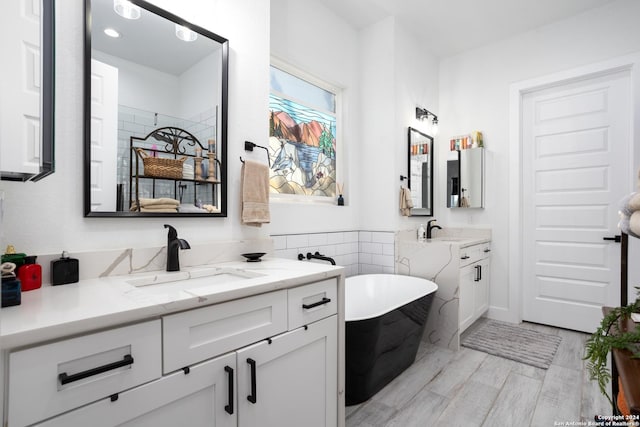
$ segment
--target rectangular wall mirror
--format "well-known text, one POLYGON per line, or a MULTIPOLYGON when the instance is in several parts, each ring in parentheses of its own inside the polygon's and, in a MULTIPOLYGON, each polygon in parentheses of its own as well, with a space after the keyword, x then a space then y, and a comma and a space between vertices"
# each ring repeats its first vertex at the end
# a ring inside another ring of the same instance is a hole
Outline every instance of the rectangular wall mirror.
POLYGON ((228 40, 142 0, 85 0, 85 141, 84 180, 85 216, 227 216, 227 182, 226 145, 228 74, 228 40))
POLYGON ((433 216, 433 138, 409 126, 408 131, 408 187, 411 191, 413 206, 411 212, 411 216, 433 216))
POLYGON ((452 208, 484 208, 484 147, 477 147, 450 151, 447 163, 447 207, 452 208))
POLYGON ((0 82, 0 175, 3 180, 22 181, 37 181, 54 172, 54 145, 55 27, 54 0, 3 0, 0 15, 0 49, 4 65, 0 82))

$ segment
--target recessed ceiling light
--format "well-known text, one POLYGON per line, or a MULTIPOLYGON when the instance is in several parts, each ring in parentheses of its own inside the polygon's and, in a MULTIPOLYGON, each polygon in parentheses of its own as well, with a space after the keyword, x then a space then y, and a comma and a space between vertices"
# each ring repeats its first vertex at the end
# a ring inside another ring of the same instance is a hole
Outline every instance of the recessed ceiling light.
POLYGON ((133 4, 127 0, 114 0, 114 11, 119 15, 127 19, 134 20, 140 18, 141 12, 140 7, 133 4))
POLYGON ((119 38, 121 36, 119 32, 116 30, 112 28, 108 28, 104 29, 104 32, 107 36, 115 38, 119 38))
POLYGON ((181 40, 188 42, 195 41, 197 38, 197 33, 184 26, 177 24, 175 24, 175 31, 176 37, 180 39, 181 40))

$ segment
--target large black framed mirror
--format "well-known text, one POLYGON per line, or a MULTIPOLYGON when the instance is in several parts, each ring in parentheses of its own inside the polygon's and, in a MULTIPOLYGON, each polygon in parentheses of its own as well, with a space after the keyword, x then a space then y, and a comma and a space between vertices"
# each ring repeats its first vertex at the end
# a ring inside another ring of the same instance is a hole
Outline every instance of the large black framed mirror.
POLYGON ((85 0, 84 121, 84 214, 90 217, 170 217, 177 216, 204 217, 227 216, 227 107, 228 85, 228 40, 156 6, 141 0, 85 0))
POLYGON ((55 0, 24 1, 20 0, 3 0, 0 16, 0 51, 5 64, 0 81, 0 176, 1 180, 20 181, 38 181, 54 172, 55 43, 55 0))
POLYGON ((421 132, 414 128, 408 127, 408 187, 411 191, 413 206, 411 212, 411 216, 433 216, 433 137, 421 132))

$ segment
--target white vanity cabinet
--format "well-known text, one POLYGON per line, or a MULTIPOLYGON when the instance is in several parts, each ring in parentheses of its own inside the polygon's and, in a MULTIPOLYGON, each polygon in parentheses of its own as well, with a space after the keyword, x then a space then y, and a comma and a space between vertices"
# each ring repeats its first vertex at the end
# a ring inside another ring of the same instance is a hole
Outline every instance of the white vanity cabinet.
POLYGON ((484 243, 466 247, 460 249, 459 253, 460 263, 459 286, 459 328, 461 333, 465 330, 485 313, 489 307, 490 260, 490 243, 484 243))
POLYGON ((278 427, 325 427, 337 425, 337 358, 332 355, 337 355, 337 316, 333 315, 325 319, 275 337, 270 341, 264 341, 238 351, 238 407, 239 427, 269 426, 278 427))
POLYGON ((151 382, 119 394, 116 400, 107 398, 35 425, 46 427, 65 427, 86 426, 99 427, 122 426, 150 427, 167 426, 204 427, 233 427, 237 425, 235 411, 235 354, 228 354, 190 367, 187 373, 178 371, 151 382))
MULTIPOLYGON (((136 332, 143 324, 153 336, 148 348, 147 376, 125 381, 133 367, 120 367, 91 379, 81 380, 73 398, 51 410, 52 397, 60 390, 59 371, 67 366, 55 359, 48 362, 47 347, 65 348, 65 361, 100 351, 83 345, 85 339, 89 347, 96 346, 104 337, 117 331, 119 337, 128 336, 124 327, 78 338, 77 346, 69 346, 62 341, 10 354, 9 426, 33 425, 69 427, 98 426, 138 426, 293 427, 334 427, 338 425, 338 327, 337 314, 338 278, 331 278, 310 284, 265 293, 167 315, 162 318, 127 327, 136 332), (26 351, 47 366, 47 372, 37 373, 44 380, 27 380, 24 373, 33 359, 21 360, 26 351), (49 387, 29 401, 29 393, 38 388, 41 381, 49 387), (16 375, 13 369, 17 366, 25 366, 16 375), (109 387, 99 386, 101 380, 107 382, 109 387)), ((116 341, 114 357, 119 358, 133 346, 116 341)), ((141 366, 134 354, 135 366, 141 366)), ((83 365, 74 369, 86 369, 83 365)))

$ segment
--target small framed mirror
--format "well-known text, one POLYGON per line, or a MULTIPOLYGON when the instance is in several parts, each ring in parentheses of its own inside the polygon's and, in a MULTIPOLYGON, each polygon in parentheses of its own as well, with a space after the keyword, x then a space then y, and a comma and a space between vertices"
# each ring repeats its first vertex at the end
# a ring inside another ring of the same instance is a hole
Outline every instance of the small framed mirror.
POLYGON ((85 217, 227 216, 227 140, 228 40, 143 0, 85 0, 85 62, 84 203, 85 217))
POLYGON ((0 16, 0 48, 4 65, 0 82, 0 179, 14 181, 37 181, 53 173, 54 169, 55 43, 55 0, 36 0, 32 1, 12 0, 3 0, 0 16))
POLYGON ((408 187, 411 191, 413 206, 411 212, 411 216, 433 216, 433 138, 430 136, 421 132, 414 128, 408 127, 408 187))
POLYGON ((447 208, 484 208, 484 147, 470 147, 462 149, 449 151, 449 157, 447 161, 447 208))

